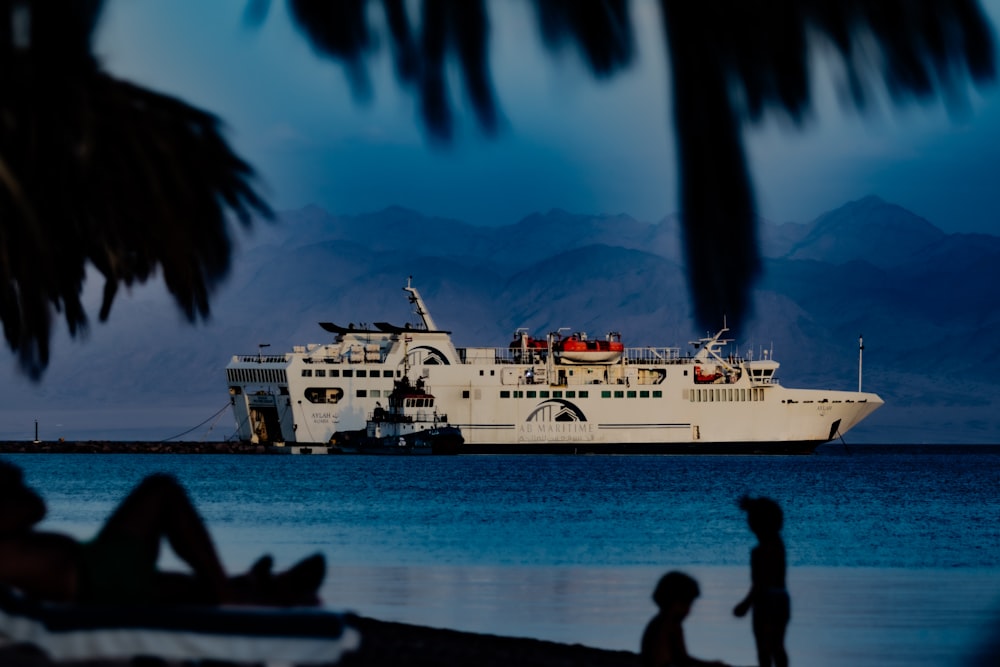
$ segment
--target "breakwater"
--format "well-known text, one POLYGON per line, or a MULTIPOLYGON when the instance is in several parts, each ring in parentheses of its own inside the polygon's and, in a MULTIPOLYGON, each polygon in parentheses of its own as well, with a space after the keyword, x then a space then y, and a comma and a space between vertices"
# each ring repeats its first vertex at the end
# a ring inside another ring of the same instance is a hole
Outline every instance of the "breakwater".
POLYGON ((235 441, 196 442, 188 441, 163 442, 107 441, 80 441, 59 440, 55 441, 8 441, 0 442, 0 454, 23 453, 48 453, 113 454, 117 453, 136 454, 260 454, 280 453, 280 448, 235 441))

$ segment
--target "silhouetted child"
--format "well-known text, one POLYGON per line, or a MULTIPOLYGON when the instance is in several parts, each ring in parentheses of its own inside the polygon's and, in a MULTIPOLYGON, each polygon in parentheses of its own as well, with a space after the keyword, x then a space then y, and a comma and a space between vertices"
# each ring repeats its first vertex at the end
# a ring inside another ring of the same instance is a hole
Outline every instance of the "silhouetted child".
POLYGON ((653 599, 659 609, 659 613, 650 620, 643 634, 641 646, 641 658, 643 667, 675 667, 708 665, 724 667, 725 663, 717 661, 706 661, 695 658, 688 654, 685 644, 682 623, 688 614, 694 601, 700 594, 697 582, 688 575, 672 570, 662 577, 653 593, 653 599))
POLYGON ((745 496, 739 500, 739 507, 746 512, 749 527, 758 539, 758 545, 751 550, 751 588, 748 594, 734 609, 733 613, 738 617, 742 617, 753 607, 752 624, 760 667, 787 667, 788 659, 784 644, 785 633, 790 617, 790 600, 786 587, 786 552, 780 533, 783 523, 782 511, 776 502, 768 498, 750 498, 745 496))

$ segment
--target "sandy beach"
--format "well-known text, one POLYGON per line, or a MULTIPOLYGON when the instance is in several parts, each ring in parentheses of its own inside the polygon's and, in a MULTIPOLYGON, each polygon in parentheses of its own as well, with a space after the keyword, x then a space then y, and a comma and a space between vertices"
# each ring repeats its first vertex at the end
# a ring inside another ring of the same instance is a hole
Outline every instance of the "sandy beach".
MULTIPOLYGON (((562 667, 638 667, 639 659, 636 653, 601 649, 539 640, 436 629, 407 624, 386 622, 364 617, 353 617, 352 622, 362 631, 363 641, 360 649, 343 657, 338 664, 344 667, 562 667)), ((21 645, 0 647, 0 663, 6 667, 45 667, 56 664, 78 667, 121 667, 127 664, 136 667, 159 667, 171 664, 151 658, 134 661, 91 661, 67 663, 54 663, 33 647, 21 645)))
POLYGON ((439 665, 443 667, 565 667, 639 667, 639 656, 634 652, 610 650, 525 638, 517 638, 424 627, 359 617, 354 620, 362 632, 363 642, 360 650, 344 657, 340 664, 346 667, 419 666, 439 665))

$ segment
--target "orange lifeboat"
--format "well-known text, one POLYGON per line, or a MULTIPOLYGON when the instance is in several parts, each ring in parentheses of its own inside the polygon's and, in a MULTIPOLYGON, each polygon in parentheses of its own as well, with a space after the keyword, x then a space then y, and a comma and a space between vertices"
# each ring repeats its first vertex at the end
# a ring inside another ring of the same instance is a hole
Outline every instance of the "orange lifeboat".
POLYGON ((617 362, 621 357, 624 351, 624 346, 620 338, 620 334, 616 332, 609 333, 604 340, 589 340, 586 333, 580 332, 558 341, 553 347, 557 358, 564 363, 583 364, 608 364, 617 362))
POLYGON ((703 374, 701 367, 696 365, 694 368, 695 377, 694 378, 696 383, 702 384, 713 383, 722 377, 722 373, 717 372, 715 373, 703 374))

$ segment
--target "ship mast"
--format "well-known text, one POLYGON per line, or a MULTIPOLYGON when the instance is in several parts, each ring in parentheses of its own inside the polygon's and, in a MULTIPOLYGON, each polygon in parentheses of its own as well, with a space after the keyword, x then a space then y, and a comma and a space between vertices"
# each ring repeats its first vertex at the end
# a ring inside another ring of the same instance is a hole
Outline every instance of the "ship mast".
POLYGON ((407 286, 402 288, 409 293, 409 301, 415 305, 415 312, 422 320, 425 330, 430 331, 437 331, 437 328, 422 299, 417 289, 411 286, 412 276, 409 276, 407 280, 407 286))
POLYGON ((863 344, 863 338, 861 334, 859 334, 859 347, 858 370, 858 393, 860 394, 862 391, 862 359, 864 347, 863 344))

